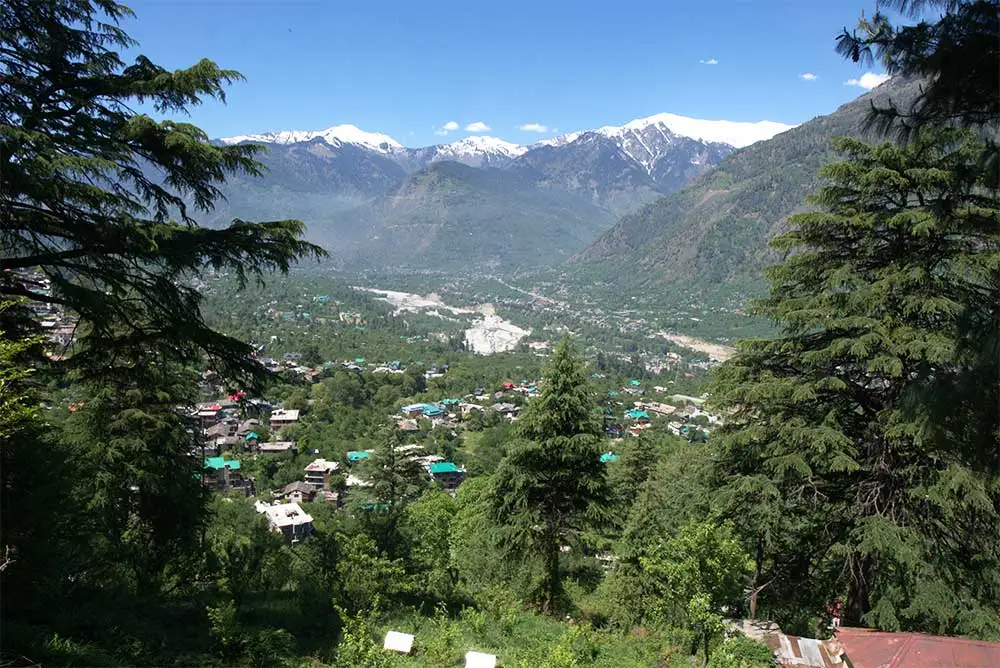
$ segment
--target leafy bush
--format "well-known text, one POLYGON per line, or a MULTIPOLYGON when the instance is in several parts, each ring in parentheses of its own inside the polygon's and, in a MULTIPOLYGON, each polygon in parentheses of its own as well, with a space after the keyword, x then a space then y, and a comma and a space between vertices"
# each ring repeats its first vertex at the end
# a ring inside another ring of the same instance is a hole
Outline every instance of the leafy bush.
POLYGON ((708 668, 769 668, 777 665, 769 648, 764 645, 745 636, 739 635, 724 641, 713 653, 708 664, 708 668))

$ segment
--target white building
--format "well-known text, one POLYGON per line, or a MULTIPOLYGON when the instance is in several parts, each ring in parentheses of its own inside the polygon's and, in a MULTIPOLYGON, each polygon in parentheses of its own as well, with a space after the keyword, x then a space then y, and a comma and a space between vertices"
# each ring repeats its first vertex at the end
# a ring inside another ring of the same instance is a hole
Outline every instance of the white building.
POLYGON ((269 424, 272 431, 282 428, 281 427, 297 423, 300 411, 296 409, 277 409, 271 412, 269 420, 269 424))
POLYGON ((273 530, 281 532, 287 542, 296 543, 302 540, 312 532, 313 528, 312 524, 313 518, 309 515, 296 503, 288 503, 268 506, 264 510, 273 530))

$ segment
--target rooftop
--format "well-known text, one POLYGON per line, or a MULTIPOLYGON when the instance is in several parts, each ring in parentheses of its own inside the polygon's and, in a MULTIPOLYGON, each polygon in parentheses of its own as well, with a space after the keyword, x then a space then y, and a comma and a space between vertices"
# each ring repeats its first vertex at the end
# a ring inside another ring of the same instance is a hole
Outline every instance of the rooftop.
POLYGON ((268 506, 265 511, 268 518, 273 525, 279 527, 299 525, 312 522, 313 518, 309 515, 296 503, 289 503, 277 505, 268 506))
POLYGON ((325 473, 334 471, 339 468, 339 462, 327 460, 322 458, 318 458, 305 467, 304 471, 309 472, 318 472, 325 473))
POLYGON ((211 457, 205 459, 205 467, 214 469, 215 470, 220 470, 227 466, 228 466, 230 470, 240 470, 240 460, 225 460, 224 457, 218 456, 220 457, 211 457))
POLYGON ((465 471, 452 462, 446 462, 435 462, 430 464, 428 468, 430 473, 433 475, 438 474, 463 472, 465 471))
POLYGON ((838 629, 835 634, 853 668, 905 668, 911 666, 926 668, 981 668, 1000 666, 1000 643, 914 633, 900 633, 882 632, 869 629, 848 627, 838 629))

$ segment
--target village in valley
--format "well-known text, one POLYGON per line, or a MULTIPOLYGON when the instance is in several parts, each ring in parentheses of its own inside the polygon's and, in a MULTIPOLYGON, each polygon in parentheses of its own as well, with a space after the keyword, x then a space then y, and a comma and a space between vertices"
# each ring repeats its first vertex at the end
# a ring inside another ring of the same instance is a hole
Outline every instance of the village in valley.
MULTIPOLYGON (((353 495, 367 498, 364 491, 372 485, 358 465, 370 459, 375 450, 302 447, 296 437, 321 419, 309 408, 287 408, 241 391, 226 395, 221 385, 214 384, 217 375, 207 370, 203 375, 205 391, 219 395, 194 407, 192 415, 203 435, 204 485, 209 491, 249 498, 258 512, 266 515, 273 530, 281 533, 289 543, 297 543, 311 534, 313 518, 300 503, 327 503, 342 509, 353 495), (273 470, 280 467, 292 474, 299 468, 297 478, 279 487, 264 488, 251 471, 273 470)), ((540 395, 545 379, 504 380, 494 387, 476 386, 465 394, 405 403, 384 420, 396 430, 400 445, 394 446, 398 456, 417 464, 429 483, 453 494, 468 474, 466 467, 446 455, 463 455, 463 439, 482 431, 485 425, 515 424, 524 405, 540 395), (446 450, 438 446, 438 433, 454 445, 446 450)), ((698 397, 671 393, 666 385, 649 385, 634 378, 594 399, 600 407, 607 444, 600 461, 612 466, 618 459, 623 439, 637 438, 650 429, 664 431, 693 443, 705 442, 723 418, 705 409, 706 393, 698 397)), ((301 352, 287 352, 280 359, 262 358, 261 362, 275 374, 282 374, 306 386, 318 384, 340 372, 382 379, 406 374, 406 365, 398 361, 372 363, 363 358, 326 362, 316 367, 303 366, 301 352)), ((446 377, 451 366, 442 363, 420 371, 425 383, 446 377)), ((594 372, 592 382, 608 386, 608 375, 594 372)), ((374 503, 356 505, 361 511, 374 509, 374 503)))

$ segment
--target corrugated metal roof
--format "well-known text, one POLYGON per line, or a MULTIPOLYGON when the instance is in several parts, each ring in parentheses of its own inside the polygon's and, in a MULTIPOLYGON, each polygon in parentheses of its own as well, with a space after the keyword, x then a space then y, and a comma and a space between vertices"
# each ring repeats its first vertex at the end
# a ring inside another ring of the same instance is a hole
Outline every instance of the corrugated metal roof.
POLYGON ((835 632, 853 668, 907 668, 911 666, 925 668, 1000 668, 1000 643, 972 640, 960 638, 912 633, 892 633, 860 628, 840 628, 835 632))
POLYGON ((836 639, 826 641, 787 635, 780 632, 770 633, 764 637, 765 642, 772 650, 779 665, 785 668, 847 668, 847 664, 841 659, 840 646, 836 639))

